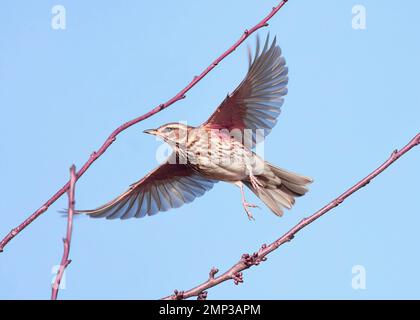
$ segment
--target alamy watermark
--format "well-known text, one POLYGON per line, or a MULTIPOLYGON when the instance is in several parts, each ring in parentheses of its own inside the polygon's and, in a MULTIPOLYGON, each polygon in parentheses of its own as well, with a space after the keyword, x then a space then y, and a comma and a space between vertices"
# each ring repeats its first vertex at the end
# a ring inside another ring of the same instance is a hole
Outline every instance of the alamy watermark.
POLYGON ((365 290, 366 288, 366 268, 362 265, 354 265, 352 268, 352 278, 351 285, 354 290, 365 290))
POLYGON ((64 6, 62 5, 54 5, 51 10, 51 14, 53 15, 51 21, 51 26, 53 30, 65 30, 66 28, 66 10, 64 6))
MULTIPOLYGON (((51 284, 52 288, 54 286, 58 273, 60 269, 60 265, 54 265, 51 269, 51 274, 55 275, 52 277, 51 284)), ((59 289, 62 290, 66 289, 66 272, 64 269, 63 275, 60 282, 59 289)))
POLYGON ((360 4, 359 4, 352 6, 352 28, 355 30, 365 30, 366 28, 366 21, 367 15, 365 6, 360 4))

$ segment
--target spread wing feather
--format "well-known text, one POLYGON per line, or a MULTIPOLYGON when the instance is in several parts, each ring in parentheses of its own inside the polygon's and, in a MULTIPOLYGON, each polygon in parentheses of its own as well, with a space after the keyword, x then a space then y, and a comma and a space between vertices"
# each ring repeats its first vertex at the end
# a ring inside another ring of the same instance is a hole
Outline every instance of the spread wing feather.
POLYGON ((168 162, 156 168, 156 169, 139 181, 131 185, 128 190, 113 200, 98 208, 93 210, 79 210, 75 212, 78 214, 87 214, 94 218, 120 219, 139 218, 149 215, 153 215, 161 211, 166 211, 171 208, 176 208, 192 201, 212 188, 213 184, 218 181, 208 179, 199 175, 190 167, 184 164, 171 164, 168 162))
POLYGON ((232 94, 228 95, 226 98, 206 122, 202 126, 214 129, 227 129, 230 131, 234 129, 252 129, 252 146, 255 146, 257 139, 256 129, 262 129, 263 136, 266 136, 277 123, 277 118, 281 111, 280 109, 284 101, 284 97, 287 93, 288 73, 284 57, 282 56, 280 47, 276 43, 276 37, 269 46, 269 36, 267 36, 264 46, 260 53, 260 42, 258 36, 257 39, 256 51, 254 59, 249 51, 249 67, 248 72, 245 78, 232 94))

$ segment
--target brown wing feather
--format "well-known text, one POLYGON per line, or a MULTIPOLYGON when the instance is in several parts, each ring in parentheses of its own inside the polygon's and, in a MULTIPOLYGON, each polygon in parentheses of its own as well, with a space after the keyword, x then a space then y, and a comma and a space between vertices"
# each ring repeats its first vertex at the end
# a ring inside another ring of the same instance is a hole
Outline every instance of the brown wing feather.
POLYGON ((98 208, 93 210, 79 210, 75 213, 82 214, 87 214, 94 218, 121 219, 126 219, 134 217, 138 218, 155 214, 161 211, 166 211, 171 208, 175 208, 179 207, 183 204, 193 201, 196 197, 203 195, 206 191, 210 190, 216 181, 205 178, 201 176, 191 168, 184 164, 171 164, 167 162, 157 168, 142 179, 131 185, 128 190, 113 200, 98 208))
POLYGON ((250 65, 246 77, 231 95, 226 98, 206 122, 202 126, 214 129, 227 129, 230 131, 234 129, 253 129, 252 140, 254 146, 256 142, 256 129, 264 129, 263 136, 267 135, 274 126, 281 111, 280 109, 283 103, 284 97, 287 93, 288 73, 288 69, 285 64, 285 60, 282 56, 280 47, 276 43, 276 37, 269 47, 269 37, 268 35, 266 41, 261 53, 259 40, 258 36, 255 56, 253 60, 250 52, 249 57, 250 65))

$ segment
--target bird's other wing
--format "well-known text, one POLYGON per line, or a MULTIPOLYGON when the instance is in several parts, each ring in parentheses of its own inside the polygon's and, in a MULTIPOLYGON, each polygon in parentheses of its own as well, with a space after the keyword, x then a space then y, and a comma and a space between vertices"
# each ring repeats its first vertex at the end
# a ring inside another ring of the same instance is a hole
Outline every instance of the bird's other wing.
POLYGON ((249 54, 249 68, 245 78, 232 94, 228 95, 226 98, 211 116, 203 125, 208 128, 215 129, 226 129, 230 131, 234 129, 252 129, 253 146, 255 146, 256 140, 255 129, 263 129, 263 136, 266 136, 274 126, 281 111, 280 109, 284 101, 284 97, 287 93, 288 73, 284 57, 282 56, 280 47, 276 43, 276 37, 269 46, 269 34, 266 39, 265 44, 261 52, 259 37, 257 36, 256 50, 254 60, 250 51, 249 54))
POLYGON ((188 166, 183 164, 172 164, 166 162, 139 181, 131 185, 128 190, 113 200, 102 206, 93 210, 77 210, 75 214, 87 214, 94 218, 120 219, 137 218, 155 214, 161 211, 165 211, 171 208, 176 208, 192 201, 212 188, 213 184, 217 182, 201 176, 188 166))

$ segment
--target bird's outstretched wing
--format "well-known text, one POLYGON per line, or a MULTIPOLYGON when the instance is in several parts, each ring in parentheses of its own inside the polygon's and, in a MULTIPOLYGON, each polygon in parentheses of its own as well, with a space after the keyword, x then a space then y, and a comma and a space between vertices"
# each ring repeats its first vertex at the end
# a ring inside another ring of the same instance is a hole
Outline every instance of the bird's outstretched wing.
POLYGON ((131 185, 127 191, 108 203, 94 210, 77 210, 75 214, 87 214, 94 218, 100 218, 105 217, 108 219, 126 219, 135 217, 138 218, 155 214, 161 211, 165 211, 171 208, 176 208, 192 201, 197 197, 203 195, 206 191, 210 190, 216 181, 205 178, 196 173, 193 169, 186 165, 182 164, 172 164, 166 162, 139 181, 131 185))
POLYGON ((250 129, 253 131, 252 138, 253 146, 256 142, 256 129, 263 129, 263 136, 267 135, 276 124, 284 98, 287 93, 288 73, 288 69, 285 64, 285 60, 281 53, 281 49, 276 43, 276 37, 269 46, 269 36, 267 36, 264 47, 260 53, 260 42, 258 36, 255 56, 253 60, 249 51, 249 67, 248 72, 245 78, 232 94, 228 95, 227 97, 210 117, 202 126, 213 129, 226 129, 230 131, 234 129, 250 129))

